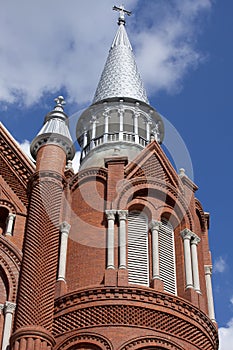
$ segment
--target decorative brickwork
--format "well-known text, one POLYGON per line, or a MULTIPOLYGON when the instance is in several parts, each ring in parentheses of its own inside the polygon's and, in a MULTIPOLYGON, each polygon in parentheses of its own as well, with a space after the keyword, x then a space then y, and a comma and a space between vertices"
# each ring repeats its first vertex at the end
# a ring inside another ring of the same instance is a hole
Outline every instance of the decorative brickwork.
POLYGON ((156 350, 163 350, 164 348, 168 350, 188 350, 183 347, 178 345, 168 340, 162 339, 164 338, 158 338, 160 337, 155 338, 152 336, 150 337, 142 338, 138 338, 134 339, 122 347, 121 350, 135 350, 140 348, 143 347, 143 348, 148 347, 156 347, 156 350))
POLYGON ((0 124, 0 163, 1 175, 4 179, 9 185, 16 194, 21 201, 26 205, 28 204, 27 191, 27 183, 29 179, 33 172, 33 166, 25 157, 20 149, 16 145, 14 141, 2 124, 0 124))
POLYGON ((100 349, 107 350, 112 350, 113 348, 109 341, 103 337, 93 333, 88 333, 82 334, 82 333, 75 336, 69 338, 62 343, 55 347, 54 350, 62 350, 75 349, 75 346, 78 346, 78 344, 86 344, 90 346, 92 345, 99 347, 100 349))
POLYGON ((54 292, 57 269, 57 263, 59 244, 59 220, 61 203, 62 187, 55 178, 54 182, 46 177, 42 177, 41 181, 37 182, 33 188, 30 203, 30 210, 27 229, 25 248, 19 297, 18 301, 19 305, 16 321, 16 327, 17 329, 23 326, 33 324, 40 325, 51 331, 52 325, 52 320, 50 316, 53 311, 53 304, 54 292), (30 288, 30 293, 27 292, 30 288))
POLYGON ((11 301, 16 302, 16 297, 18 285, 18 280, 21 262, 22 256, 15 246, 4 237, 0 235, 0 266, 4 272, 6 276, 7 280, 6 282, 7 284, 7 292, 8 290, 7 300, 11 301))
MULTIPOLYGON (((146 188, 148 193, 150 189, 156 189, 160 191, 165 194, 165 199, 169 199, 170 196, 178 209, 179 206, 180 213, 179 215, 181 220, 186 216, 188 220, 188 225, 191 230, 194 226, 193 217, 190 211, 189 205, 186 201, 182 194, 176 188, 169 184, 159 180, 150 178, 148 179, 139 178, 135 178, 125 183, 120 192, 117 202, 117 208, 123 208, 127 207, 129 200, 135 192, 146 188)), ((149 197, 149 195, 146 196, 149 197)))
POLYGON ((73 191, 74 190, 84 182, 86 181, 90 181, 91 179, 95 179, 99 178, 105 181, 107 180, 107 169, 101 168, 93 168, 89 169, 86 169, 76 174, 70 181, 70 187, 72 190, 73 191))
POLYGON ((154 292, 144 289, 122 288, 110 288, 106 289, 84 290, 79 293, 68 296, 57 300, 55 310, 55 317, 53 331, 54 337, 71 331, 96 326, 126 326, 128 327, 135 326, 158 331, 175 336, 187 342, 190 342, 201 349, 210 350, 217 349, 216 336, 216 329, 208 318, 201 311, 194 307, 190 303, 169 294, 154 292))

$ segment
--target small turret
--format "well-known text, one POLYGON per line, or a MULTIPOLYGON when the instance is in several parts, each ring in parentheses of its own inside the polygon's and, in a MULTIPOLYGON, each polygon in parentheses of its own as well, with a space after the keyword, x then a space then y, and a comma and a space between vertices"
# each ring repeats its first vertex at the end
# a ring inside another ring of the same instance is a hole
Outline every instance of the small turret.
POLYGON ((63 96, 59 96, 54 100, 56 104, 53 110, 47 114, 44 121, 44 125, 36 137, 32 142, 30 149, 32 155, 34 159, 36 159, 38 150, 43 146, 47 144, 51 144, 56 145, 60 147, 64 150, 66 154, 67 160, 72 160, 74 156, 75 152, 72 139, 69 130, 69 125, 68 116, 64 113, 64 109, 63 107, 66 103, 63 96))

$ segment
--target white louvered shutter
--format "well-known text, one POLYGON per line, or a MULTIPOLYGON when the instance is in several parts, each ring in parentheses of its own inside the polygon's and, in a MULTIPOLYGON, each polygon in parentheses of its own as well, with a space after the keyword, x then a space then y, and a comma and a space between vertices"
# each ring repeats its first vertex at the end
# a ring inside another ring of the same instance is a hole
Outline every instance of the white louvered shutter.
POLYGON ((171 224, 165 220, 162 220, 162 224, 159 233, 159 257, 160 271, 160 275, 164 283, 164 289, 165 291, 175 295, 177 294, 176 281, 176 275, 175 258, 174 239, 174 235, 173 228, 171 224))
POLYGON ((148 222, 147 218, 144 214, 137 212, 130 212, 128 216, 128 265, 129 283, 142 285, 149 286, 149 272, 148 249, 148 222))

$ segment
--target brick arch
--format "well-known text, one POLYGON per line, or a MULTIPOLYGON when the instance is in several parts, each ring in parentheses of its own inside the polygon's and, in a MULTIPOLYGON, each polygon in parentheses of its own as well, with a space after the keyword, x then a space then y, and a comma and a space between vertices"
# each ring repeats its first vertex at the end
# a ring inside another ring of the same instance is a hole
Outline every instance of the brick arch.
MULTIPOLYGON (((179 193, 176 188, 163 182, 158 180, 148 179, 131 179, 133 180, 126 181, 116 202, 116 207, 121 208, 129 206, 130 202, 134 199, 135 195, 141 191, 146 189, 148 194, 148 199, 150 196, 150 191, 156 191, 166 198, 166 201, 169 202, 175 203, 175 208, 172 209, 175 210, 177 216, 180 217, 180 220, 186 217, 187 225, 192 231, 194 227, 194 223, 192 215, 189 209, 189 203, 186 202, 182 194, 179 193)), ((169 206, 169 203, 166 204, 169 206)))
POLYGON ((78 333, 80 334, 73 335, 56 346, 55 346, 54 350, 74 350, 83 349, 90 350, 88 349, 99 350, 111 350, 114 348, 113 347, 109 340, 104 337, 99 335, 95 333, 78 333))
POLYGON ((4 237, 0 235, 0 267, 2 271, 2 274, 6 288, 6 296, 8 301, 16 302, 16 298, 18 283, 20 266, 21 264, 22 256, 18 250, 4 237))
POLYGON ((6 273, 4 268, 0 265, 0 304, 4 304, 8 299, 9 291, 9 286, 8 277, 6 273))
POLYGON ((141 349, 146 350, 146 349, 151 350, 151 349, 158 350, 185 350, 183 347, 172 341, 162 337, 146 336, 148 337, 144 337, 136 338, 124 344, 120 349, 121 350, 137 350, 141 349))
POLYGON ((140 199, 135 199, 130 202, 127 207, 127 209, 129 212, 134 211, 138 211, 143 212, 147 215, 148 219, 148 223, 149 222, 152 220, 155 209, 151 202, 140 197, 140 199))
POLYGON ((200 223, 200 224, 202 231, 205 231, 206 223, 206 221, 205 214, 201 205, 201 204, 197 198, 195 198, 195 207, 198 219, 199 219, 200 223))
POLYGON ((0 202, 0 207, 4 207, 4 208, 8 209, 8 211, 14 214, 16 214, 16 209, 14 205, 9 201, 4 199, 1 199, 0 202))

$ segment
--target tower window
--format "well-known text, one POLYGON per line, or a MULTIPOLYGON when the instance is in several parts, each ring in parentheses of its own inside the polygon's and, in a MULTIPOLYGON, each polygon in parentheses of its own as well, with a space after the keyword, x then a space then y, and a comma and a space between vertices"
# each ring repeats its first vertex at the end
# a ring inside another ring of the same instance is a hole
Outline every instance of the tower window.
POLYGON ((160 275, 164 283, 164 289, 165 291, 175 295, 177 294, 176 281, 175 257, 174 238, 174 233, 172 225, 166 220, 162 218, 162 224, 159 233, 159 257, 160 271, 160 275))
POLYGON ((138 212, 134 211, 129 213, 128 218, 128 263, 129 283, 142 285, 149 286, 149 270, 148 247, 148 220, 145 214, 138 212))

